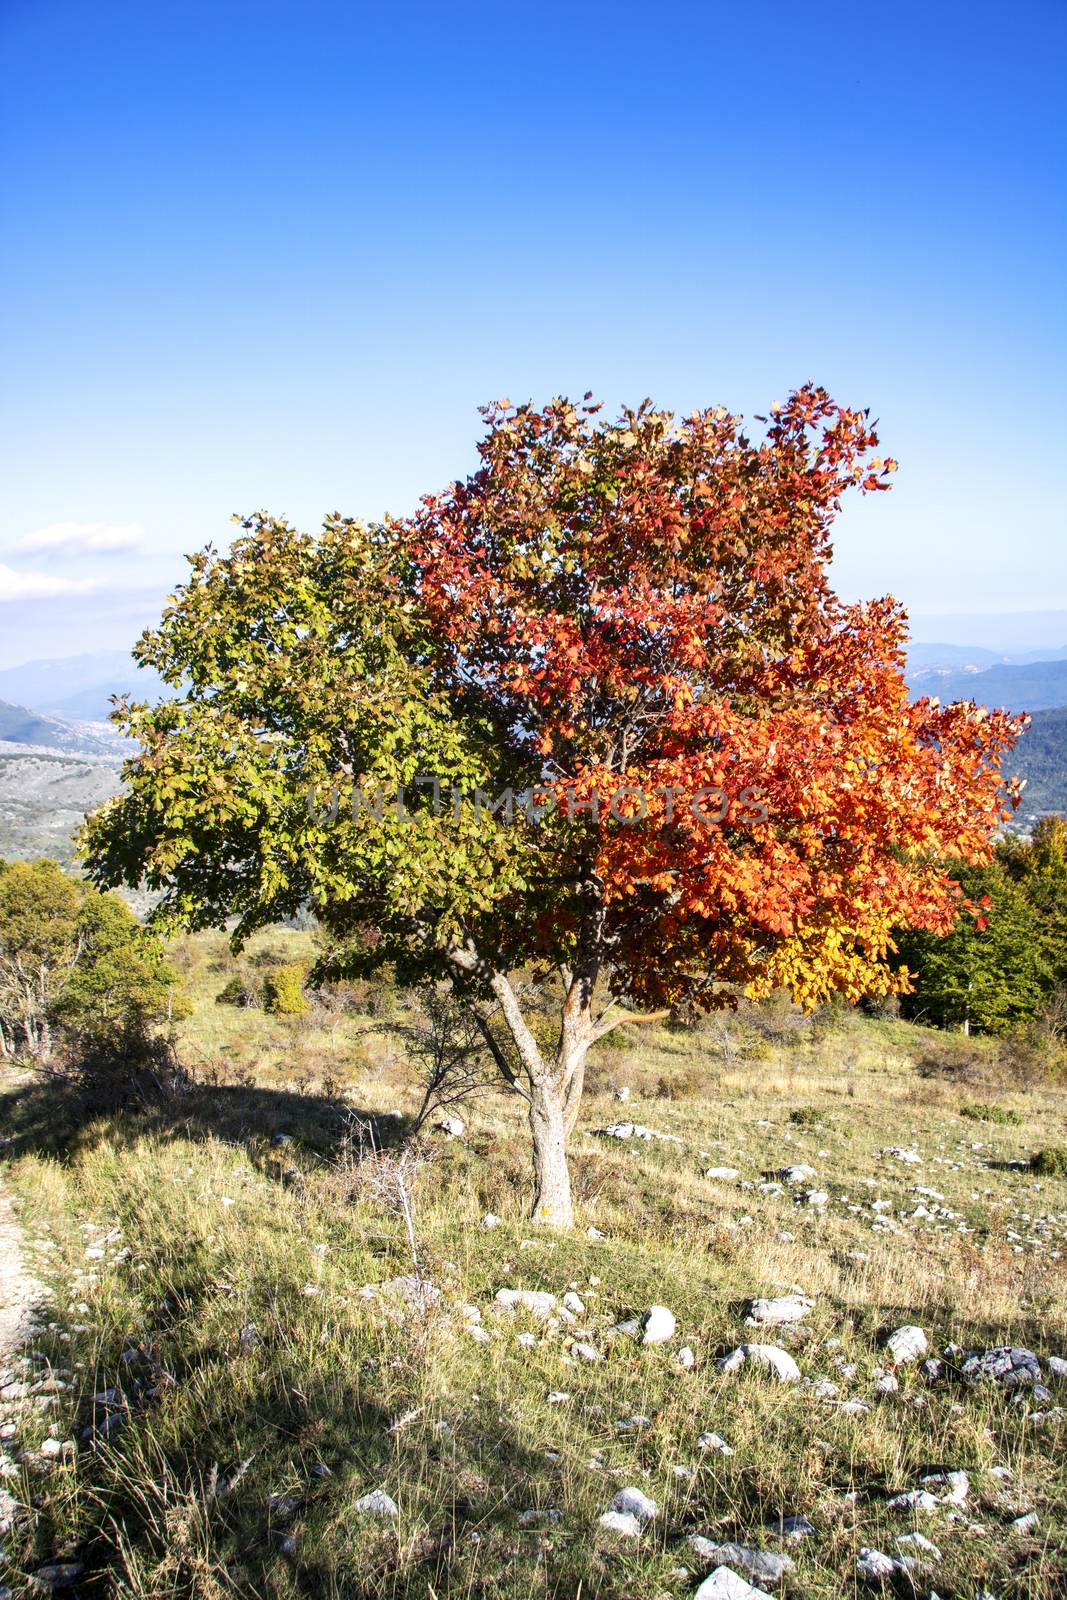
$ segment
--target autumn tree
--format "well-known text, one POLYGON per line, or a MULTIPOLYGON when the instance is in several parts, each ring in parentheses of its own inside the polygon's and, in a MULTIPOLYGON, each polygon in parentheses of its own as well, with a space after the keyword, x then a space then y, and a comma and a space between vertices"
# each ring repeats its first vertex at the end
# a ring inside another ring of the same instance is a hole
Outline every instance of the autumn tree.
POLYGON ((403 983, 447 978, 472 1013, 501 1077, 527 1103, 535 1173, 534 1215, 564 1226, 573 1218, 565 1145, 578 1115, 588 1049, 614 1027, 682 1005, 711 1008, 786 986, 807 1007, 839 991, 854 998, 907 986, 891 959, 891 928, 905 924, 947 933, 966 902, 946 863, 985 860, 1004 806, 1001 765, 1019 726, 1005 714, 909 697, 902 673, 906 618, 892 599, 845 605, 829 585, 830 531, 844 493, 884 490, 896 463, 879 457, 871 420, 807 386, 774 410, 755 439, 722 407, 678 419, 645 403, 607 422, 592 402, 489 406, 477 472, 422 501, 415 515, 369 528, 334 515, 315 538, 262 515, 249 520, 227 556, 209 549, 193 557, 190 578, 138 650, 177 693, 157 707, 127 703, 118 720, 141 749, 127 767, 125 792, 91 819, 88 864, 99 884, 145 880, 162 895, 157 918, 187 928, 236 921, 235 939, 310 904, 337 944, 321 970, 356 976, 388 961, 403 983), (556 1029, 546 1045, 514 980, 520 968, 556 987, 556 1029))

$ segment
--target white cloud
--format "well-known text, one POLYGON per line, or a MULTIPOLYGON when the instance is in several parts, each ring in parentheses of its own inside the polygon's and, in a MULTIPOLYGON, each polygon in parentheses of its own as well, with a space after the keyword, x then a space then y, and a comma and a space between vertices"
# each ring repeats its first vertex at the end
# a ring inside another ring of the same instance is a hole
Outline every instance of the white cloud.
POLYGON ((71 552, 116 553, 133 549, 144 541, 144 529, 138 525, 117 525, 102 523, 57 522, 35 530, 17 543, 14 548, 22 552, 61 550, 71 552))
POLYGON ((69 594, 87 593, 100 587, 99 580, 90 578, 74 580, 38 571, 20 572, 0 562, 0 603, 6 602, 35 600, 69 594))

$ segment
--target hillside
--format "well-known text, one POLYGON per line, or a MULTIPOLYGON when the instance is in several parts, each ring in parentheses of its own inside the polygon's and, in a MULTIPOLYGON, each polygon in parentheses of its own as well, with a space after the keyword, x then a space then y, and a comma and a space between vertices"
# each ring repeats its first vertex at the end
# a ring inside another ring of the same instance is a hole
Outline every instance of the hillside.
MULTIPOLYGON (((389 1148, 418 1102, 407 998, 379 985, 348 1010, 285 1020, 215 1002, 235 968, 223 936, 200 936, 174 951, 196 1003, 177 1038, 199 1081, 168 1104, 89 1115, 58 1086, 2 1072, 6 1174, 53 1301, 1 1407, 12 1494, 26 1505, 0 1555, 0 1580, 25 1593, 26 1575, 61 1562, 87 1595, 285 1600, 571 1599, 682 1600, 710 1569, 726 1564, 792 1600, 852 1596, 874 1549, 894 1576, 885 1593, 1057 1600, 1067 1585, 1067 1494, 1063 1478, 1067 1337, 1067 1181, 1034 1177, 1027 1160, 1067 1126, 1067 1092, 1018 1071, 1010 1052, 860 1016, 806 1026, 784 1017, 649 1034, 596 1048, 573 1160, 581 1226, 563 1237, 540 1231, 525 1214, 530 1183, 521 1103, 497 1090, 461 1109, 462 1133, 424 1135, 405 1172, 419 1266, 413 1267, 389 1148), (972 1359, 1003 1347, 1034 1352, 1020 1388, 976 1375, 972 1359), (791 1380, 730 1352, 771 1345, 791 1380), (642 1321, 658 1305, 663 1315, 662 1342, 643 1342, 642 1321), (909 1352, 886 1335, 909 1325, 922 1331, 909 1352)), ((252 961, 307 959, 307 937, 273 932, 254 941, 252 961)))
POLYGON ((1028 779, 1019 816, 1029 818, 1051 812, 1057 812, 1067 815, 1067 707, 1035 712, 1030 727, 1020 740, 1014 764, 1017 770, 1028 779))
POLYGON ((0 743, 0 858, 30 860, 43 855, 66 863, 72 856, 72 839, 85 813, 117 791, 120 785, 120 763, 0 743))
POLYGON ((1067 705, 1067 659, 1017 664, 1000 664, 980 670, 927 670, 910 673, 909 680, 914 694, 937 696, 943 701, 966 699, 1016 712, 1025 711, 1034 712, 1067 705))

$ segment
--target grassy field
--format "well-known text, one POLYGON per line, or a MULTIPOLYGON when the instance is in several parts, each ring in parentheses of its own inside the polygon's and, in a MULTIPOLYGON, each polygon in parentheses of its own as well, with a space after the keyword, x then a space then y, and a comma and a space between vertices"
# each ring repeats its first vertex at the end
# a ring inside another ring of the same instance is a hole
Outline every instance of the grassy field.
MULTIPOLYGON (((428 1306, 373 1288, 413 1273, 391 1155, 360 1159, 355 1119, 373 1118, 380 1142, 400 1134, 420 1095, 405 1049, 403 1004, 385 988, 366 992, 357 1012, 286 1019, 214 1002, 234 966, 221 939, 202 935, 176 952, 196 1007, 178 1031, 196 1086, 161 1108, 89 1115, 60 1088, 10 1073, 1 1081, 5 1167, 52 1303, 16 1383, 27 1395, 0 1399, 5 1491, 19 1503, 0 1558, 0 1582, 27 1594, 26 1573, 69 1562, 77 1594, 133 1597, 600 1596, 640 1600, 692 1594, 708 1569, 744 1562, 692 1547, 691 1536, 788 1555, 794 1564, 768 1591, 815 1598, 870 1591, 855 1563, 864 1548, 918 1563, 888 1580, 902 1593, 1050 1597, 1067 1594, 1067 1499, 1061 1381, 1045 1358, 1067 1355, 1067 1180, 1037 1177, 1027 1163, 1040 1148, 1067 1142, 1067 1093, 985 1041, 957 1042, 902 1023, 847 1014, 801 1026, 783 1011, 751 1026, 653 1032, 598 1049, 572 1159, 580 1226, 572 1236, 539 1235, 527 1220, 528 1159, 519 1101, 495 1092, 467 1107, 462 1138, 428 1134, 408 1178, 421 1279, 441 1292, 428 1306), (1037 1353, 1050 1396, 965 1379, 965 1355, 1009 1343, 1037 1353), (748 1340, 787 1348, 803 1375, 789 1384, 752 1365, 723 1373, 716 1360, 748 1340), (750 1300, 797 1290, 814 1303, 797 1326, 746 1327, 750 1300), (922 1326, 940 1370, 889 1362, 884 1335, 906 1323, 922 1326), (599 1521, 628 1486, 656 1502, 639 1535, 614 1533, 599 1521), (678 1330, 661 1346, 610 1329, 657 1304, 671 1309, 678 1330), (550 1292, 558 1304, 545 1320, 494 1302, 502 1286, 550 1292), (933 1475, 960 1471, 969 1485, 933 1483, 930 1510, 889 1504, 933 1475), (624 1117, 681 1142, 596 1134, 624 1117), (803 1163, 816 1174, 792 1186, 766 1176, 803 1163), (809 1518, 805 1537, 782 1536, 781 1518, 809 1518), (378 1516, 364 1499, 382 1490, 397 1514, 378 1516), (898 1542, 917 1530, 940 1554, 898 1542)), ((299 959, 309 936, 278 931, 256 941, 251 959, 299 959)))

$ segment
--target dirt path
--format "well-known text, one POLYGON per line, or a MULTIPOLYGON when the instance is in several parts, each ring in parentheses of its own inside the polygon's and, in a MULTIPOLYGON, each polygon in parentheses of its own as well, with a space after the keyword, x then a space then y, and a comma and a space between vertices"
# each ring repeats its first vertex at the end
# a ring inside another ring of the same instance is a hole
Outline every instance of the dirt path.
POLYGON ((10 1198, 0 1185, 0 1370, 29 1334, 32 1311, 41 1294, 40 1286, 26 1271, 23 1263, 22 1234, 10 1198))

